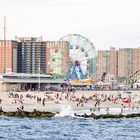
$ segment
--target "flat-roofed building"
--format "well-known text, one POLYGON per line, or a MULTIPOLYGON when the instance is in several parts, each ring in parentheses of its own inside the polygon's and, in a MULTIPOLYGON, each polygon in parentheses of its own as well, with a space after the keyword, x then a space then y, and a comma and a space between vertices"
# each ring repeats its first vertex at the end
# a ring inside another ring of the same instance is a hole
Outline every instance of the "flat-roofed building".
POLYGON ((17 56, 18 44, 16 41, 8 40, 3 41, 5 40, 0 40, 0 73, 15 72, 17 72, 17 56))
POLYGON ((104 72, 105 72, 109 74, 114 75, 116 77, 123 79, 129 78, 129 76, 138 71, 139 69, 140 71, 140 47, 138 48, 119 48, 117 51, 116 48, 111 47, 110 50, 99 50, 97 56, 97 77, 100 78, 103 73, 104 72))
POLYGON ((118 52, 115 47, 111 47, 110 50, 110 68, 109 66, 110 70, 110 74, 116 76, 118 76, 118 52))
POLYGON ((102 75, 104 72, 112 75, 117 76, 117 53, 116 48, 112 47, 111 46, 110 50, 98 50, 97 59, 97 77, 99 80, 102 76, 102 75))
POLYGON ((65 74, 68 67, 69 51, 69 43, 66 41, 47 41, 46 44, 46 72, 49 73, 54 73, 58 74, 63 75, 65 74))
POLYGON ((138 48, 134 48, 133 51, 133 73, 137 71, 138 70, 140 70, 140 47, 138 48))
POLYGON ((46 42, 42 41, 42 37, 35 37, 37 38, 29 37, 19 37, 21 38, 16 38, 16 39, 18 43, 18 73, 39 73, 40 70, 40 73, 46 73, 46 42))
POLYGON ((133 57, 134 59, 133 52, 133 48, 119 48, 118 53, 118 77, 128 77, 132 72, 133 74, 133 57))
POLYGON ((101 79, 102 75, 104 72, 109 73, 109 58, 110 52, 107 50, 98 50, 97 59, 97 78, 100 79, 101 79))
POLYGON ((10 73, 12 74, 1 74, 0 77, 0 91, 10 91, 8 90, 17 91, 44 91, 53 90, 58 91, 62 88, 60 87, 66 84, 66 81, 65 81, 61 79, 52 79, 54 78, 50 75, 36 74, 35 74, 15 73, 10 73))

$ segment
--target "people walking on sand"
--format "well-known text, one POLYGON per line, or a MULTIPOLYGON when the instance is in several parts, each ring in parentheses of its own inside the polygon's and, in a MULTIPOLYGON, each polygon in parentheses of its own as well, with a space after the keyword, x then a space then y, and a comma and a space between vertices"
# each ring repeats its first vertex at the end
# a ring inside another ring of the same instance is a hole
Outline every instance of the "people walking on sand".
POLYGON ((45 105, 45 98, 43 98, 42 103, 44 107, 45 105))
POLYGON ((70 91, 71 93, 70 94, 66 93, 62 94, 61 92, 57 91, 52 93, 40 92, 40 94, 38 94, 35 92, 14 92, 13 97, 11 97, 9 99, 9 95, 7 91, 7 95, 0 96, 0 105, 2 102, 2 106, 4 110, 7 106, 7 103, 13 109, 17 109, 17 105, 19 105, 19 109, 25 109, 30 110, 31 107, 33 106, 37 106, 38 111, 40 108, 40 104, 45 110, 45 106, 46 104, 49 109, 50 107, 48 106, 56 106, 60 104, 60 106, 64 104, 72 105, 73 109, 78 109, 76 110, 83 109, 81 110, 93 108, 97 111, 103 112, 102 111, 102 109, 105 109, 106 111, 111 113, 113 107, 118 108, 119 108, 121 112, 126 110, 123 110, 123 108, 127 107, 129 110, 129 107, 131 111, 132 107, 139 107, 140 109, 140 96, 137 92, 137 94, 134 93, 130 95, 127 93, 123 94, 120 90, 120 94, 115 93, 114 91, 112 92, 99 92, 91 91, 93 92, 80 91, 76 90, 74 94, 70 91), (109 108, 109 112, 107 108, 107 106, 109 108), (25 103, 24 105, 21 103, 25 103), (16 104, 13 103, 16 102, 16 104), (134 106, 133 104, 134 102, 134 106), (26 103, 26 107, 25 105, 26 103), (101 111, 100 109, 101 107, 101 111))
POLYGON ((2 106, 0 106, 0 112, 4 111, 2 110, 2 106))
POLYGON ((79 103, 77 102, 76 104, 78 108, 79 104, 79 103))
POLYGON ((20 99, 23 99, 23 95, 21 93, 20 95, 20 99))
POLYGON ((107 114, 109 114, 109 107, 107 107, 106 112, 107 110, 107 114))
POLYGON ((24 109, 24 105, 22 103, 21 108, 22 112, 24 109))
POLYGON ((123 112, 123 106, 121 109, 121 115, 123 112))
POLYGON ((41 98, 37 97, 37 103, 41 103, 41 98))

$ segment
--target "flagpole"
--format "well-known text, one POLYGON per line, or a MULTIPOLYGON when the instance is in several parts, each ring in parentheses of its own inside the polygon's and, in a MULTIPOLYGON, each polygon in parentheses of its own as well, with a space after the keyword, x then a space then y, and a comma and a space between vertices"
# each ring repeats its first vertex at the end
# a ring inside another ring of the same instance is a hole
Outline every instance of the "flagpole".
POLYGON ((38 93, 40 90, 40 57, 39 60, 39 86, 38 93))
POLYGON ((6 16, 4 16, 4 73, 6 73, 6 16))

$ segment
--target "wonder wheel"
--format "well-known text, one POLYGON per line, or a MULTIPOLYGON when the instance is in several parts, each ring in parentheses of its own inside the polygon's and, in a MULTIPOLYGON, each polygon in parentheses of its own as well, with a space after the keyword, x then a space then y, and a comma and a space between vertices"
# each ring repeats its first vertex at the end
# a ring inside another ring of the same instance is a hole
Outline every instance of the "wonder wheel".
POLYGON ((78 34, 70 34, 60 38, 59 42, 60 41, 67 41, 69 44, 69 58, 67 71, 65 75, 65 79, 78 80, 82 79, 86 79, 92 76, 92 77, 95 76, 96 72, 96 51, 94 46, 90 40, 83 36, 78 34))

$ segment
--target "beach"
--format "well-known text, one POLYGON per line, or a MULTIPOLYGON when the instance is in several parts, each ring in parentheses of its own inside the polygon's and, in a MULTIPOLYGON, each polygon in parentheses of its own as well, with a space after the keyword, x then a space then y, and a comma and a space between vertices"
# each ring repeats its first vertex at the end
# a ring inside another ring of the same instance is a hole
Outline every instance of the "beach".
POLYGON ((120 111, 121 114, 123 110, 138 110, 139 113, 140 111, 140 92, 138 91, 131 91, 127 92, 121 91, 78 91, 66 93, 58 92, 39 92, 35 91, 33 92, 29 91, 25 92, 16 92, 10 91, 12 92, 1 92, 0 95, 0 101, 1 99, 0 106, 3 111, 14 111, 21 110, 25 111, 32 112, 35 110, 40 111, 47 111, 55 113, 59 113, 65 108, 69 108, 74 111, 76 112, 83 110, 87 110, 91 112, 94 111, 98 111, 103 110, 107 112, 109 112, 112 108, 121 110, 120 111))

